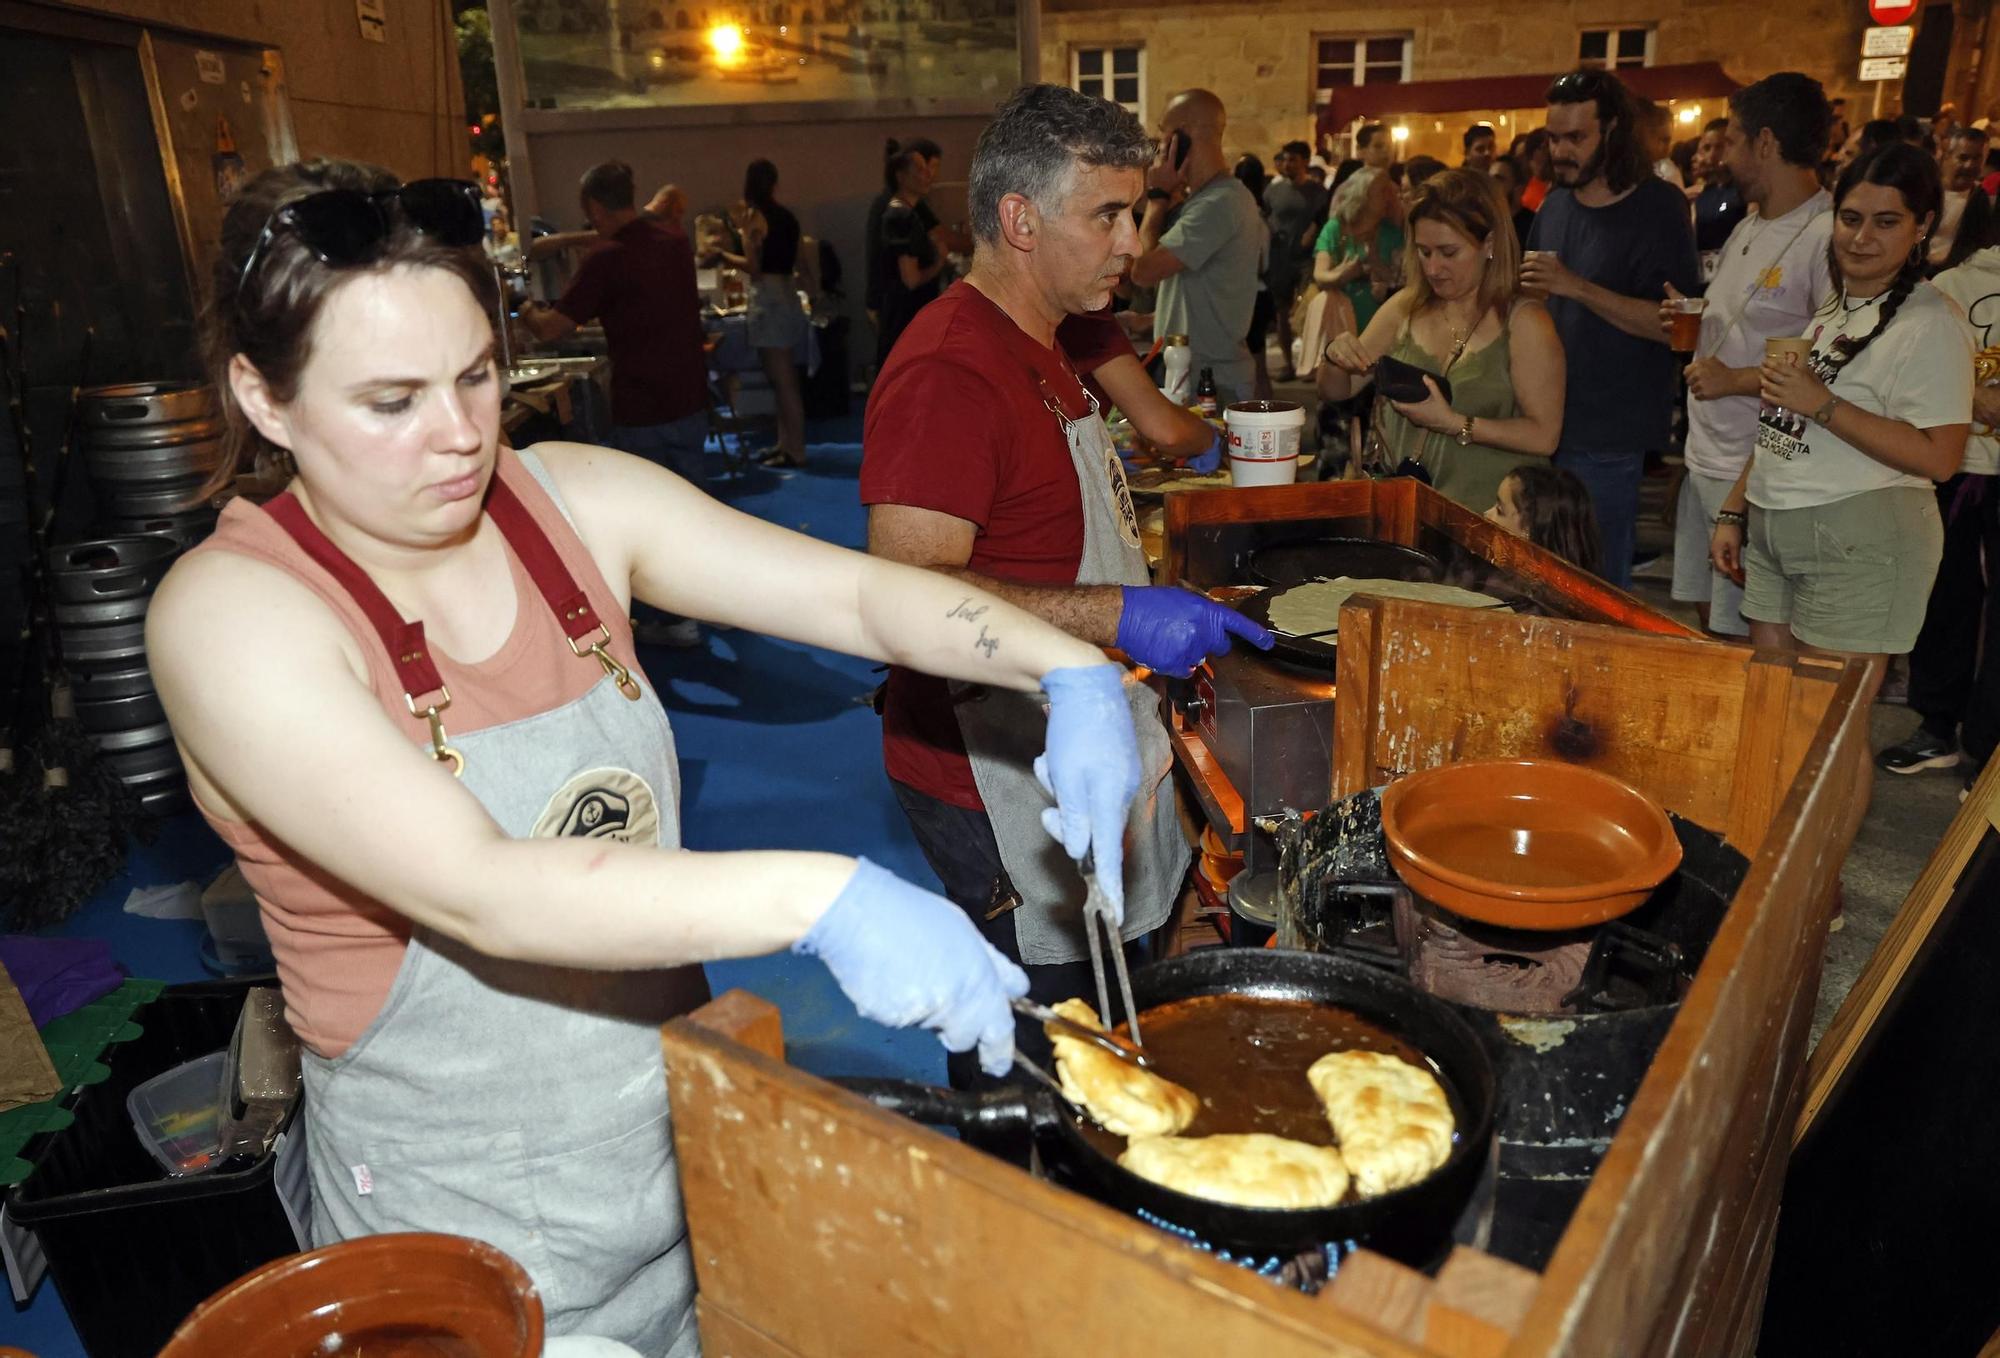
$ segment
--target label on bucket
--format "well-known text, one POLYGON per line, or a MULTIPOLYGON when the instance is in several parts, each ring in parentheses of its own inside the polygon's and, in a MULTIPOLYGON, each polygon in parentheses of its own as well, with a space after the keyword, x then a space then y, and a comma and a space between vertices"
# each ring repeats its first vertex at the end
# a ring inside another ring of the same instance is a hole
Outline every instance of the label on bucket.
POLYGON ((1231 427, 1228 437, 1228 447, 1233 458, 1249 461, 1279 461, 1296 459, 1300 442, 1298 429, 1255 429, 1246 431, 1231 427))

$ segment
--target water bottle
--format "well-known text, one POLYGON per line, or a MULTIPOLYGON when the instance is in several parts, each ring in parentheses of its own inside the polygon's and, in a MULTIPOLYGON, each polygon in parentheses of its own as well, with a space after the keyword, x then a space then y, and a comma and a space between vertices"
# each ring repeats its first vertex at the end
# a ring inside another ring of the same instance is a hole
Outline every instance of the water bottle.
POLYGON ((1162 354, 1163 366, 1163 392, 1175 405, 1188 405, 1191 397, 1192 356, 1187 335, 1171 334, 1165 337, 1162 354))

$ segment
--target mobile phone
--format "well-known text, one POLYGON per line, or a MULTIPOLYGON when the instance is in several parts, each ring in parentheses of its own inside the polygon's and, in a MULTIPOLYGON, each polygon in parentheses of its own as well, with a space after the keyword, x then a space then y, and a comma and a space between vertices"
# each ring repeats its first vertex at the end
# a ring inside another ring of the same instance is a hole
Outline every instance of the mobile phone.
POLYGON ((1185 161, 1191 150, 1191 138, 1184 129, 1176 129, 1171 135, 1169 141, 1169 164, 1177 171, 1183 168, 1185 161))

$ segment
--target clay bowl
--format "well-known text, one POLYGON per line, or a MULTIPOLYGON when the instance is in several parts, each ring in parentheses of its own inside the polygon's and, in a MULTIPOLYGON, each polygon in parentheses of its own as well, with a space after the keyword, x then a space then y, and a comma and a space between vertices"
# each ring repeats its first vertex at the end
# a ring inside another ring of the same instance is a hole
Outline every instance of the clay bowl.
POLYGON ((1418 895, 1458 915, 1502 928, 1565 931, 1597 924, 1632 911, 1679 865, 1683 853, 1665 811, 1637 790, 1609 775, 1556 760, 1462 762, 1410 774, 1390 784, 1382 796, 1382 822, 1392 863, 1407 886, 1418 895))
POLYGON ((202 1303, 180 1325, 158 1358, 208 1358, 221 1354, 261 1355, 265 1358, 323 1358, 365 1354, 369 1358, 537 1358, 543 1347, 543 1305, 525 1270, 507 1254, 481 1241, 441 1234, 405 1233, 368 1236, 274 1261, 237 1280, 202 1303))

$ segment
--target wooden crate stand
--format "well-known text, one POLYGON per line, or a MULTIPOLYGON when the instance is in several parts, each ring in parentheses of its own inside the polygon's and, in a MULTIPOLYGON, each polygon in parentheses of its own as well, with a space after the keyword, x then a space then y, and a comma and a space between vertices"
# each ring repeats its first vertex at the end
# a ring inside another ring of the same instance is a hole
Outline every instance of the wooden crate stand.
POLYGON ((775 1010, 736 992, 662 1031, 698 1279, 704 1348, 711 1358, 989 1354, 1150 1358, 1323 1355, 1387 1358, 1575 1358, 1747 1354, 1753 1342, 1790 1134, 1803 1097, 1804 1047, 1822 954, 1830 888, 1845 852, 1853 761, 1866 737, 1861 668, 1587 624, 1362 598, 1343 611, 1336 714, 1338 750, 1333 796, 1450 759, 1563 755, 1622 776, 1680 813, 1726 834, 1753 862, 1670 1031, 1548 1267, 1539 1275, 1472 1249, 1456 1249, 1434 1279, 1362 1250, 1316 1298, 1298 1294, 1178 1243, 1136 1219, 1014 1169, 786 1065, 775 1010))

